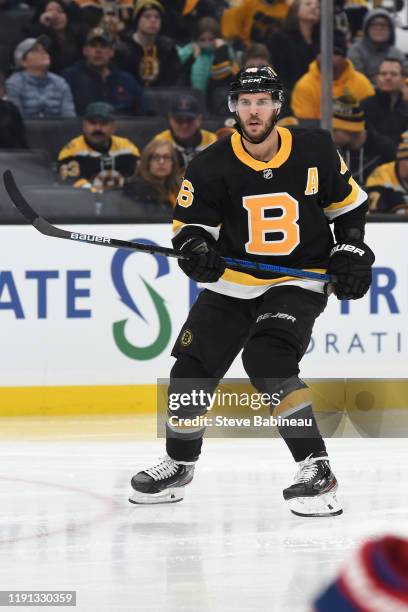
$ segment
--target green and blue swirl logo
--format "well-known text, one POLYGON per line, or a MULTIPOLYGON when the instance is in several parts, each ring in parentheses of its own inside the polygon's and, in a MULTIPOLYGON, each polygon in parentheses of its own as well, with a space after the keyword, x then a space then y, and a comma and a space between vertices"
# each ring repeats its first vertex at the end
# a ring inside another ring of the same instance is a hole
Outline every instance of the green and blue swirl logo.
MULTIPOLYGON (((115 343, 121 352, 128 357, 135 360, 144 361, 153 359, 162 353, 167 346, 171 337, 171 320, 163 297, 140 275, 141 279, 151 299, 159 320, 159 329, 155 339, 149 346, 136 346, 129 341, 126 336, 126 328, 129 318, 124 319, 113 323, 113 335, 115 343)), ((145 318, 140 311, 131 296, 124 278, 124 265, 129 256, 134 256, 138 253, 119 249, 112 259, 111 269, 112 281, 122 303, 135 315, 147 323, 145 318)), ((170 273, 169 263, 166 257, 158 255, 151 255, 157 263, 157 272, 155 280, 170 273)), ((155 245, 152 241, 144 239, 132 239, 136 242, 155 245)))

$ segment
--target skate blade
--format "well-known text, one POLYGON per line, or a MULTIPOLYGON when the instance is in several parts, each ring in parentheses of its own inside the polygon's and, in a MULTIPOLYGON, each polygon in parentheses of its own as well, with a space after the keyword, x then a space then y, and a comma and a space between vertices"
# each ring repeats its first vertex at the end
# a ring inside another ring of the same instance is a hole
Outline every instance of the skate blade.
POLYGON ((128 499, 129 503, 140 505, 149 505, 160 504, 175 503, 184 499, 184 487, 179 487, 177 488, 171 488, 155 494, 148 494, 135 491, 133 493, 128 499))
POLYGON ((303 497, 293 498, 287 502, 292 513, 298 516, 309 517, 325 517, 338 516, 342 514, 343 510, 338 501, 334 493, 328 493, 314 497, 303 497))

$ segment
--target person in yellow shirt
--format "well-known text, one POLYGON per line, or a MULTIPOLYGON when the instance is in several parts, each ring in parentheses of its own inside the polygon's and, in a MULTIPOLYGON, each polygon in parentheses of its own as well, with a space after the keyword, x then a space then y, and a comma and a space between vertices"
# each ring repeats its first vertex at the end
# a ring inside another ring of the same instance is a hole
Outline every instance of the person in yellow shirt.
POLYGON ((367 192, 369 196, 369 211, 377 213, 389 213, 408 214, 408 131, 402 135, 402 140, 398 147, 396 160, 379 166, 373 171, 367 179, 366 184, 367 192))
POLYGON ((103 102, 95 102, 88 105, 84 113, 82 129, 83 133, 70 141, 63 147, 58 156, 58 172, 62 182, 77 188, 84 188, 100 194, 105 190, 122 188, 127 180, 131 179, 135 174, 140 156, 139 150, 130 140, 115 135, 116 126, 113 106, 103 102))
MULTIPOLYGON (((333 60, 333 97, 338 98, 344 95, 350 95, 359 102, 364 99, 375 94, 374 88, 366 76, 355 70, 351 61, 346 57, 347 45, 343 32, 336 31, 334 37, 333 60)), ((292 92, 291 106, 296 117, 300 119, 320 119, 321 115, 320 99, 321 91, 320 54, 309 66, 309 71, 297 81, 292 92)))
POLYGON ((168 119, 170 128, 161 132, 155 136, 155 139, 164 140, 172 143, 176 149, 178 156, 180 167, 185 168, 190 161, 200 152, 218 140, 215 133, 202 129, 201 128, 203 116, 198 100, 193 96, 189 94, 181 94, 173 99, 168 119))
POLYGON ((226 39, 241 39, 246 46, 252 42, 258 42, 265 43, 273 30, 278 28, 287 15, 290 3, 290 0, 244 0, 242 5, 233 7, 225 10, 221 18, 222 37, 226 39))

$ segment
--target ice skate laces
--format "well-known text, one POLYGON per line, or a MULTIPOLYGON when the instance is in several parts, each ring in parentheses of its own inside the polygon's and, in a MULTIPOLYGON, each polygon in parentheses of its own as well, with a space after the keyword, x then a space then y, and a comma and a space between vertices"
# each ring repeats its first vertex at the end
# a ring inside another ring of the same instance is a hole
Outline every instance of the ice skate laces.
POLYGON ((144 471, 155 480, 160 480, 171 477, 177 472, 178 468, 178 464, 168 457, 164 457, 161 462, 152 468, 148 468, 144 471))
POLYGON ((305 459, 300 465, 298 471, 295 476, 295 484, 300 483, 307 482, 313 478, 314 478, 318 471, 318 467, 316 464, 316 458, 313 458, 311 454, 310 456, 305 459))

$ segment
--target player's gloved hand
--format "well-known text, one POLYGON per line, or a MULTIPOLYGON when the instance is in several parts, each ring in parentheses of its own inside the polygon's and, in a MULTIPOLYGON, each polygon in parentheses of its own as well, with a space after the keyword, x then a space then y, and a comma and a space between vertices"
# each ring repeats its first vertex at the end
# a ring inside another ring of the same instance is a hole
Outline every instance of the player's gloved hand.
POLYGON ((187 256, 192 255, 190 259, 179 259, 178 264, 185 274, 197 282, 216 282, 222 275, 226 267, 225 262, 215 249, 213 249, 203 237, 189 238, 180 248, 187 256))
POLYGON ((358 299, 364 296, 367 292, 370 286, 372 279, 372 266, 375 260, 374 254, 368 246, 362 242, 349 242, 335 245, 330 254, 330 258, 327 273, 336 276, 337 280, 334 284, 334 292, 339 299, 358 299))

